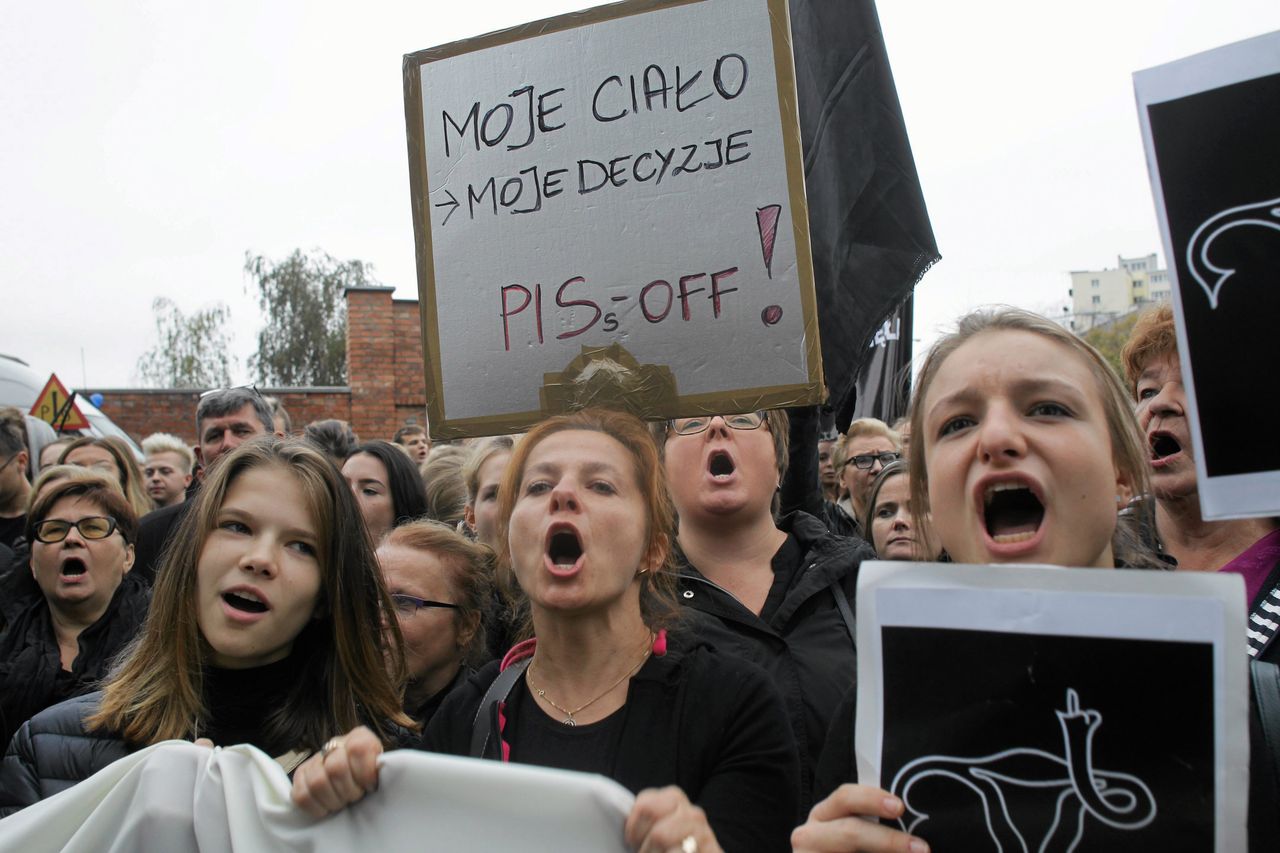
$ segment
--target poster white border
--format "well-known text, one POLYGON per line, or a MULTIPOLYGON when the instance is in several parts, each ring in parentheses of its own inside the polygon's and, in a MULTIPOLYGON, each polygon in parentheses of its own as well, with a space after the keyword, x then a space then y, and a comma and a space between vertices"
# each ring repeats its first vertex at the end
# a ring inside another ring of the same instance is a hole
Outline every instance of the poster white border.
POLYGON ((1133 570, 1069 569, 1053 566, 1003 565, 996 566, 870 561, 860 567, 857 597, 857 715, 854 745, 858 782, 882 788, 879 763, 883 745, 884 699, 881 628, 890 625, 998 631, 1029 634, 1208 643, 1213 645, 1216 851, 1245 851, 1249 755, 1247 647, 1243 579, 1235 574, 1133 570), (896 593, 909 593, 912 606, 904 609, 893 602, 896 593))
MULTIPOLYGON (((1280 73, 1280 32, 1275 32, 1211 50, 1133 74, 1144 151, 1153 191, 1156 213, 1170 277, 1176 291, 1181 294, 1184 285, 1179 279, 1176 259, 1179 251, 1174 247, 1167 218, 1162 181, 1155 153, 1148 111, 1150 106, 1264 76, 1280 73)), ((1202 514, 1206 520, 1280 516, 1280 471, 1209 477, 1207 470, 1199 408, 1191 365, 1185 318, 1180 297, 1172 299, 1182 374, 1190 408, 1189 416, 1202 514)))

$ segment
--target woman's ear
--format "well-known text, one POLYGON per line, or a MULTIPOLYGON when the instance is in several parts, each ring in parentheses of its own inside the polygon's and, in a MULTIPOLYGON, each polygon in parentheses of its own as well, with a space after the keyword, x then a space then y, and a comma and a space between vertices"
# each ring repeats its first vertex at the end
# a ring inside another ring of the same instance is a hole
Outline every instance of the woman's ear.
POLYGON ((135 546, 126 542, 122 574, 127 574, 135 564, 136 554, 135 546))
POLYGON ((464 508, 464 520, 468 528, 474 533, 476 529, 476 519, 474 509, 474 505, 472 502, 468 502, 464 508))
POLYGON ((666 560, 670 547, 670 538, 668 534, 662 533, 655 537, 652 545, 641 561, 641 569, 645 572, 653 571, 659 568, 666 560))
POLYGON ((1117 509, 1123 509, 1136 497, 1131 475, 1122 470, 1121 466, 1116 465, 1116 491, 1117 509))

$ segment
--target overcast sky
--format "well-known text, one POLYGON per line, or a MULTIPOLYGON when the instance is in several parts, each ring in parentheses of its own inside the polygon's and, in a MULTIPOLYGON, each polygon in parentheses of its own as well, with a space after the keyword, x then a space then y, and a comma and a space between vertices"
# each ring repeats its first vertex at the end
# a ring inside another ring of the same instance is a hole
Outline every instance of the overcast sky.
MULTIPOLYGON (((0 14, 0 209, 0 351, 26 359, 39 373, 55 371, 72 387, 125 387, 135 384, 137 358, 155 342, 151 300, 166 295, 188 312, 222 301, 231 308, 242 375, 262 318, 242 270, 245 252, 282 258, 297 247, 372 262, 377 277, 407 299, 417 295, 400 68, 404 53, 583 7, 573 0, 371 3, 231 1, 197 5, 145 0, 109 3, 66 0, 55 3, 6 3, 0 14)), ((1117 255, 1164 254, 1158 237, 1133 100, 1131 72, 1280 28, 1277 0, 1079 0, 1072 4, 937 0, 881 0, 879 12, 927 203, 943 257, 917 289, 916 334, 926 345, 940 327, 969 307, 998 301, 1046 311, 1065 305, 1069 269, 1115 267, 1117 255)))

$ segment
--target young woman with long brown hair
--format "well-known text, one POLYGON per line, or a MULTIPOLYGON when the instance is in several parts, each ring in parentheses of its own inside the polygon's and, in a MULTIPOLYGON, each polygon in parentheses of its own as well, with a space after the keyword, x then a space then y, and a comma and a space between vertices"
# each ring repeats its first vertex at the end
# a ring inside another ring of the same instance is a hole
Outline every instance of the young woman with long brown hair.
POLYGON ((18 730, 0 771, 0 814, 8 813, 67 788, 132 751, 168 739, 206 739, 219 746, 250 742, 291 768, 335 736, 359 724, 370 725, 388 743, 412 723, 403 713, 394 673, 402 668, 402 642, 394 624, 384 633, 382 615, 393 611, 352 493, 328 459, 302 442, 266 438, 243 444, 211 472, 166 557, 143 630, 98 693, 72 699, 39 713, 18 730))

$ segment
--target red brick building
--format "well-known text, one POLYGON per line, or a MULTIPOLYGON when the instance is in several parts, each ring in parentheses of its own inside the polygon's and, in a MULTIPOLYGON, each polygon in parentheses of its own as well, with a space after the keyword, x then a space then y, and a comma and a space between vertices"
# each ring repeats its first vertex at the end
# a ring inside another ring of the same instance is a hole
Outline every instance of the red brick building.
MULTIPOLYGON (((290 388, 258 388, 263 394, 279 397, 298 431, 309 422, 330 417, 348 421, 361 440, 392 437, 398 428, 407 423, 426 424, 424 369, 418 301, 392 299, 393 287, 361 287, 346 290, 348 317, 347 346, 348 385, 344 387, 290 388)), ((201 389, 85 389, 82 394, 102 393, 101 410, 137 441, 154 432, 168 432, 195 443, 194 414, 201 389)))

